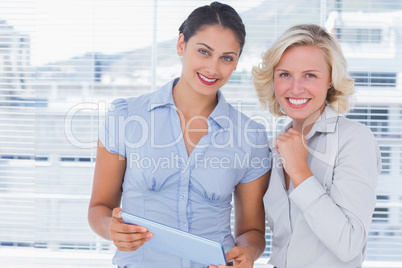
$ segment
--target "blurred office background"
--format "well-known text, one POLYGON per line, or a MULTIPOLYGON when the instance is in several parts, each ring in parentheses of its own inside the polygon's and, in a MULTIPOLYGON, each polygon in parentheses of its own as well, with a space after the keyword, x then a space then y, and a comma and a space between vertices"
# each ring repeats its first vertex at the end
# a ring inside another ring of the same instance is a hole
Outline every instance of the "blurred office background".
MULTIPOLYGON (((165 0, 0 0, 0 267, 112 267, 111 260, 115 249, 112 243, 97 236, 89 227, 87 221, 87 209, 91 188, 99 123, 103 118, 108 105, 114 98, 136 96, 153 91, 181 73, 181 63, 175 49, 179 25, 193 9, 211 1, 165 0)), ((355 107, 346 116, 370 126, 381 148, 383 169, 378 181, 377 202, 369 237, 365 267, 402 267, 402 1, 395 0, 226 0, 241 14, 247 29, 246 45, 237 68, 223 91, 228 101, 249 116, 266 122, 271 136, 288 121, 272 117, 267 111, 261 110, 251 82, 251 67, 259 63, 261 54, 286 28, 299 23, 315 23, 326 27, 340 42, 349 64, 349 71, 356 83, 355 107)), ((267 228, 267 250, 258 262, 261 266, 268 260, 271 250, 271 236, 267 228)))

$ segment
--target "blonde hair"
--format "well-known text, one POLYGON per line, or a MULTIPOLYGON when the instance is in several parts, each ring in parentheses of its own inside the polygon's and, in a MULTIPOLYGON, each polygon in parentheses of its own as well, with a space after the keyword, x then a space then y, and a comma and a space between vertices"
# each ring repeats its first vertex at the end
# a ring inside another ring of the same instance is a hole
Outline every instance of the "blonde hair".
POLYGON ((274 82, 274 71, 284 52, 290 47, 305 46, 313 46, 319 48, 323 53, 329 68, 332 85, 327 94, 326 103, 336 110, 339 113, 346 113, 349 108, 349 100, 354 91, 354 80, 350 78, 347 72, 347 62, 337 41, 323 28, 314 24, 301 24, 292 27, 285 31, 271 46, 262 56, 262 61, 259 65, 252 68, 253 82, 256 91, 260 101, 264 108, 268 107, 271 114, 282 116, 286 115, 282 110, 278 102, 275 97, 274 82))

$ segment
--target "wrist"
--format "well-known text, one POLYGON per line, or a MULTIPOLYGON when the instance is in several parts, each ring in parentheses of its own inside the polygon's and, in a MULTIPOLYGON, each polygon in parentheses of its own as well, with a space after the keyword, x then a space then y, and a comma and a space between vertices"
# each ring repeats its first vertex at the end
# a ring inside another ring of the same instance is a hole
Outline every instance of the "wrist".
POLYGON ((265 233, 263 233, 257 230, 251 230, 247 232, 236 238, 236 246, 242 248, 243 248, 243 252, 246 252, 246 256, 247 255, 254 261, 258 259, 264 253, 266 246, 265 233))
POLYGON ((307 168, 289 175, 292 181, 294 188, 295 188, 307 179, 312 176, 313 176, 313 174, 309 168, 307 168))

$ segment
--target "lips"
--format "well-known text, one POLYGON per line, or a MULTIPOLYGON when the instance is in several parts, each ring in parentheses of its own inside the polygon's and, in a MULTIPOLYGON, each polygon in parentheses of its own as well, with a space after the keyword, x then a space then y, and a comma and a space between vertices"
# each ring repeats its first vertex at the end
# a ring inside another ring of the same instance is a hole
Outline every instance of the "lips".
POLYGON ((286 98, 287 101, 289 105, 290 106, 294 108, 302 108, 306 106, 311 99, 309 98, 286 98))
POLYGON ((209 78, 199 73, 197 73, 199 79, 203 84, 207 85, 211 85, 215 84, 218 80, 219 79, 213 78, 209 78))

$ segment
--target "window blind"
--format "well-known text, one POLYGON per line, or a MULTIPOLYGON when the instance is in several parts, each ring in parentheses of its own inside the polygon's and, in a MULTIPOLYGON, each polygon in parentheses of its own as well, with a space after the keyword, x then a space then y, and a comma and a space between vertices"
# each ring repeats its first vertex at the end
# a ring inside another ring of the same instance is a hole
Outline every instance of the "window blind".
MULTIPOLYGON (((0 266, 70 267, 112 267, 111 260, 115 249, 112 243, 97 237, 87 224, 87 209, 91 188, 96 152, 98 128, 111 101, 119 97, 137 96, 157 89, 181 72, 181 63, 175 49, 180 24, 193 9, 211 1, 165 0, 142 1, 114 0, 0 0, 0 266)), ((373 223, 369 234, 365 267, 377 267, 402 266, 402 138, 402 3, 397 0, 312 0, 308 1, 274 0, 258 0, 252 1, 224 0, 238 10, 245 23, 247 31, 246 44, 237 69, 223 90, 227 100, 244 113, 265 123, 272 137, 289 121, 273 117, 266 111, 261 110, 251 82, 251 67, 260 62, 261 54, 288 27, 300 23, 315 23, 324 26, 338 39, 347 58, 350 72, 356 83, 355 107, 346 116, 369 126, 376 137, 381 149, 383 170, 378 182, 377 205, 373 215, 373 223)), ((271 253, 272 235, 267 227, 267 248, 257 265, 264 266, 271 253)))

